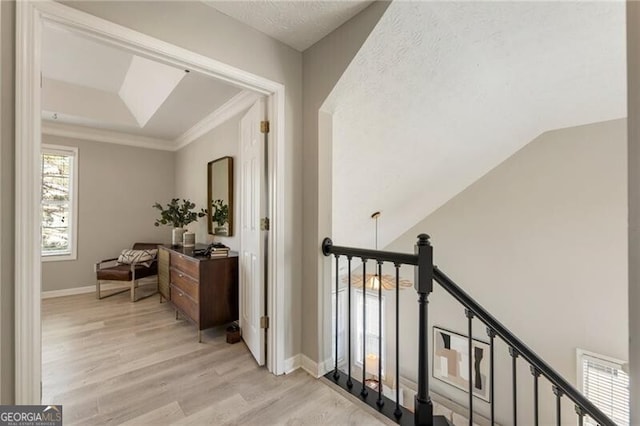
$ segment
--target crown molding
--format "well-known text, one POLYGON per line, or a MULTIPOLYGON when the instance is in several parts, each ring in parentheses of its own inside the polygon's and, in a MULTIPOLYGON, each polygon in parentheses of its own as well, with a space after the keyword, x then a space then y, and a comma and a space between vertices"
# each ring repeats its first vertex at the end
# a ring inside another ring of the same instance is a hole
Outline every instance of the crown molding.
POLYGON ((195 140, 209 132, 234 116, 250 107, 259 99, 261 95, 251 91, 243 90, 193 126, 180 136, 175 139, 175 150, 178 150, 186 146, 195 140))
POLYGON ((248 90, 243 90, 207 116, 180 136, 173 140, 154 138, 109 130, 51 121, 46 119, 42 119, 42 133, 49 135, 131 146, 157 150, 176 151, 186 146, 236 115, 252 106, 262 95, 248 90))
POLYGON ((42 122, 42 134, 79 139, 125 145, 143 148, 170 151, 176 151, 173 141, 157 138, 153 138, 108 130, 80 126, 44 120, 42 122))

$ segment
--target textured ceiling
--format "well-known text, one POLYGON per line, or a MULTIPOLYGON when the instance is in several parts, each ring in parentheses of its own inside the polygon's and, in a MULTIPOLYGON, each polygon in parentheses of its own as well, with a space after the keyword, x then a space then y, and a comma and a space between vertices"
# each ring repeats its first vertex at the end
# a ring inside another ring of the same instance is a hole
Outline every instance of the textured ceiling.
POLYGON ((323 109, 333 113, 333 237, 337 244, 373 246, 373 224, 370 213, 380 210, 380 247, 385 246, 544 131, 626 116, 625 40, 624 2, 571 2, 393 2, 326 101, 323 109))
POLYGON ((131 53, 99 42, 76 32, 48 24, 43 29, 42 58, 43 80, 43 119, 64 123, 96 128, 173 141, 240 92, 239 88, 195 72, 186 73, 180 69, 139 57, 134 57, 131 53), (176 74, 168 79, 162 75, 167 73, 176 74), (145 66, 134 66, 141 63, 145 66))
POLYGON ((302 52, 368 6, 373 1, 363 1, 359 0, 345 1, 304 0, 286 1, 263 0, 261 1, 205 1, 205 3, 221 12, 238 20, 302 52))

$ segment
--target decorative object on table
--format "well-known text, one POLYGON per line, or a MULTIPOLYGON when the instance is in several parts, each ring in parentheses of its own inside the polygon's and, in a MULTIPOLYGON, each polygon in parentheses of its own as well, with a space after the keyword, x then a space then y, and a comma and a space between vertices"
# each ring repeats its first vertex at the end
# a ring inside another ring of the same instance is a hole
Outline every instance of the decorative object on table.
POLYGON ((194 202, 183 199, 181 204, 180 199, 174 198, 167 204, 166 208, 158 203, 154 203, 153 207, 161 211, 161 217, 155 221, 155 226, 166 225, 172 225, 174 228, 172 232, 172 246, 179 246, 183 240, 183 234, 187 231, 183 228, 189 224, 196 221, 207 214, 207 210, 202 209, 198 212, 193 210, 197 207, 194 202))
MULTIPOLYGON (((359 289, 364 287, 367 290, 371 290, 378 291, 379 286, 382 285, 383 290, 392 290, 396 288, 396 277, 386 274, 379 277, 377 273, 367 273, 363 281, 362 275, 356 274, 350 278, 353 288, 359 289)), ((381 214, 379 211, 372 214, 371 218, 375 220, 375 249, 378 250, 378 219, 381 214)), ((399 285, 400 289, 412 287, 413 283, 409 280, 405 279, 399 279, 399 285)), ((343 280, 345 283, 349 280, 347 276, 343 280)))
MULTIPOLYGON (((468 355, 469 341, 467 336, 434 326, 433 331, 433 377, 467 392, 469 387, 468 355)), ((490 403, 490 376, 489 353, 489 344, 472 338, 473 367, 471 373, 474 395, 490 403)))
POLYGON ((187 248, 191 248, 195 247, 195 233, 186 231, 183 235, 183 247, 187 248))
POLYGON ((228 236, 233 236, 233 224, 234 198, 233 190, 234 186, 233 181, 233 158, 227 156, 215 160, 208 163, 208 196, 207 200, 208 214, 208 232, 213 235, 228 236))
POLYGON ((224 226, 228 222, 229 216, 229 206, 220 199, 218 199, 213 201, 211 206, 212 216, 212 221, 216 222, 217 226, 216 226, 214 231, 215 235, 228 236, 228 228, 224 226))
POLYGON ((240 342, 241 338, 241 334, 239 325, 236 323, 232 323, 226 330, 226 342, 230 344, 232 344, 240 342))
POLYGON ((230 250, 230 248, 221 243, 211 243, 207 248, 202 254, 203 256, 211 258, 216 257, 228 257, 230 250))
POLYGON ((379 371, 379 363, 380 361, 378 355, 370 353, 365 356, 364 366, 366 373, 371 374, 373 378, 365 380, 365 384, 372 389, 377 390, 379 386, 380 378, 377 376, 379 371))

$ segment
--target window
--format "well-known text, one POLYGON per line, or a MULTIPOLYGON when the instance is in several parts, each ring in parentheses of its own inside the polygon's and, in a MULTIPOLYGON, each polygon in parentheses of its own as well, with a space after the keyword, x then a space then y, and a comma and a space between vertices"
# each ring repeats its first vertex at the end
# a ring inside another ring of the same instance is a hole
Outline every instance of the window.
MULTIPOLYGON (((345 354, 347 322, 348 321, 347 314, 347 309, 346 302, 347 304, 346 290, 341 288, 338 292, 339 315, 338 322, 338 363, 340 364, 345 361, 346 352, 345 354)), ((332 291, 332 349, 331 356, 335 355, 335 325, 336 314, 335 295, 335 291, 332 291)))
POLYGON ((58 260, 72 260, 76 258, 77 200, 77 148, 63 146, 43 145, 41 159, 41 209, 42 213, 41 224, 42 237, 41 242, 41 253, 43 261, 58 260))
MULTIPOLYGON (((381 306, 379 305, 379 301, 377 293, 366 292, 366 347, 367 355, 375 355, 380 359, 385 360, 384 327, 380 336, 379 330, 379 313, 381 312, 383 325, 385 324, 384 311, 384 297, 380 300, 381 306), (380 355, 378 351, 380 338, 382 341, 382 347, 383 353, 380 355)), ((356 305, 354 306, 356 317, 356 340, 355 344, 356 354, 356 364, 362 367, 363 363, 363 307, 364 299, 362 290, 357 290, 354 292, 356 305)), ((384 374, 384 360, 383 362, 383 376, 384 374)))
POLYGON ((629 425, 630 421, 629 394, 629 375, 622 369, 624 362, 612 358, 578 349, 577 353, 578 363, 578 377, 580 390, 592 403, 612 419, 617 425, 629 425))

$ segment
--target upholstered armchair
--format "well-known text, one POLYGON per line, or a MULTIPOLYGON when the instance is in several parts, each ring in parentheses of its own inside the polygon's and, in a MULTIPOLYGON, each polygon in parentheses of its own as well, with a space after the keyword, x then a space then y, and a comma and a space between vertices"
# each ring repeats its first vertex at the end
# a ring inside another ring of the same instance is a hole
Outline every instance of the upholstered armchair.
MULTIPOLYGON (((123 253, 120 257, 113 258, 100 261, 95 264, 96 278, 96 298, 101 299, 125 292, 130 290, 131 301, 134 302, 153 295, 158 292, 157 281, 155 291, 138 297, 136 294, 138 287, 138 280, 146 277, 157 276, 158 272, 157 263, 157 256, 153 256, 153 252, 145 253, 144 256, 139 256, 144 253, 123 253), (129 282, 129 287, 104 295, 101 292, 101 285, 103 281, 114 281, 129 282)), ((134 243, 132 250, 140 251, 145 250, 157 250, 159 243, 134 243)))

